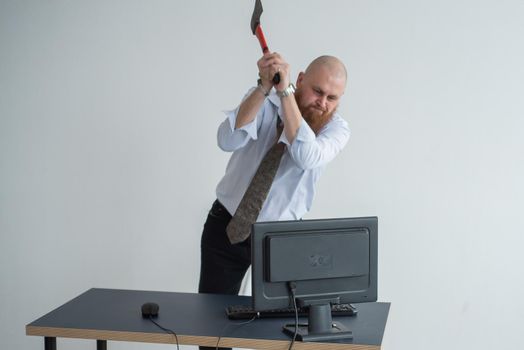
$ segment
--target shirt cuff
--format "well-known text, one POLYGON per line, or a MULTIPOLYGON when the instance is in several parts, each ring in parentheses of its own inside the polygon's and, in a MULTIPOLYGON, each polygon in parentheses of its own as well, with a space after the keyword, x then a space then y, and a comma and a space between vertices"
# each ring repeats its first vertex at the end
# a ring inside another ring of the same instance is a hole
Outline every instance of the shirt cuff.
POLYGON ((223 111, 227 118, 229 122, 230 130, 233 135, 236 134, 243 133, 243 132, 247 133, 249 137, 255 140, 257 139, 257 121, 258 115, 249 123, 237 129, 235 129, 236 120, 239 108, 231 110, 223 111))
MULTIPOLYGON (((304 119, 302 119, 296 135, 295 137, 295 141, 306 142, 310 142, 315 141, 316 137, 315 133, 312 130, 304 119)), ((288 140, 284 132, 283 131, 279 139, 279 142, 283 142, 285 144, 289 146, 291 146, 291 144, 288 140)), ((295 142, 292 143, 295 144, 295 142)))

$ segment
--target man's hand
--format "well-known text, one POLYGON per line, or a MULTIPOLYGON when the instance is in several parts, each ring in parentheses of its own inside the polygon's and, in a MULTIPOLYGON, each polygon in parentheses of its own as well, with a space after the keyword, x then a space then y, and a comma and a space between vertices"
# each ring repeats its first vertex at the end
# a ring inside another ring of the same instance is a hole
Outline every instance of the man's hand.
MULTIPOLYGON (((266 53, 257 63, 259 70, 259 74, 262 81, 263 88, 268 91, 274 86, 277 91, 282 91, 288 87, 290 83, 290 66, 282 57, 282 56, 275 52, 275 53, 266 53), (280 84, 274 85, 272 81, 273 77, 276 73, 280 73, 280 84)), ((282 98, 283 115, 279 116, 282 118, 284 125, 284 132, 289 143, 293 143, 302 121, 302 117, 294 96, 282 98)))
POLYGON ((277 52, 265 54, 257 63, 259 71, 259 75, 262 81, 262 84, 265 90, 268 91, 274 86, 277 91, 281 91, 288 87, 290 80, 289 64, 280 56, 277 52), (280 73, 280 80, 279 84, 275 85, 272 80, 275 74, 280 73))

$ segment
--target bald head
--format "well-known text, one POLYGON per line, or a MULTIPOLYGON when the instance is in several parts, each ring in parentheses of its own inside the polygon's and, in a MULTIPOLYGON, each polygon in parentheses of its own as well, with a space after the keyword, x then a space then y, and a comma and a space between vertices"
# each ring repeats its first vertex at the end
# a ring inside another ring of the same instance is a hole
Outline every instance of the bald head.
POLYGON ((326 70, 333 78, 338 79, 343 79, 345 85, 347 81, 347 71, 343 63, 336 57, 327 55, 324 55, 317 58, 310 63, 305 72, 307 74, 320 69, 326 70))
POLYGON ((295 96, 297 104, 304 120, 308 123, 314 132, 316 133, 329 121, 339 105, 340 99, 344 93, 346 85, 347 75, 346 70, 342 62, 338 59, 332 56, 321 56, 312 61, 305 72, 300 72, 297 80, 295 96))

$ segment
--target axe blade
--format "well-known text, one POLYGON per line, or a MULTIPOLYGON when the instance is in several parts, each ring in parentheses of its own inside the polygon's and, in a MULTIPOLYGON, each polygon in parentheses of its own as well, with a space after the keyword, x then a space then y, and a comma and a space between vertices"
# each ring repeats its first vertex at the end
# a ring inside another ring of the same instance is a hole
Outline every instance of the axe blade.
POLYGON ((251 28, 254 35, 255 35, 257 26, 260 24, 260 18, 263 11, 261 0, 256 0, 254 9, 251 20, 251 28))

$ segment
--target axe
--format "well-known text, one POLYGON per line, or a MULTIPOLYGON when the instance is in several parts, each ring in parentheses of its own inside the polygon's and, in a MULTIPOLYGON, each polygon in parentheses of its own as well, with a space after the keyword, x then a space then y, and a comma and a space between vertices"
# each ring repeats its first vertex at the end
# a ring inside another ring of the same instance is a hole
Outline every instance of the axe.
MULTIPOLYGON (((256 0, 254 9, 251 20, 251 29, 253 33, 258 39, 261 47, 264 54, 269 51, 262 29, 260 25, 260 18, 263 11, 261 0, 256 0)), ((276 73, 272 80, 274 84, 278 84, 280 81, 280 74, 276 73)))

